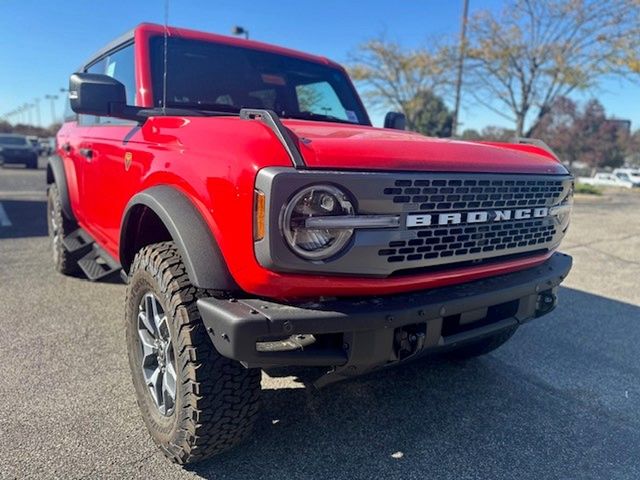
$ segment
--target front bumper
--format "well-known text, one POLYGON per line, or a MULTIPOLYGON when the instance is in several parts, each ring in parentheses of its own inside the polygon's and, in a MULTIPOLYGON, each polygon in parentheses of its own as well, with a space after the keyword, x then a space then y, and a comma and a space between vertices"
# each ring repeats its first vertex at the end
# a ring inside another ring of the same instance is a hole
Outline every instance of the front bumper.
POLYGON ((246 367, 299 366, 326 366, 337 367, 320 383, 326 383, 404 361, 430 352, 451 348, 468 341, 488 336, 545 314, 554 309, 556 289, 571 269, 572 258, 557 252, 544 263, 534 268, 453 286, 412 293, 381 297, 365 297, 299 305, 282 304, 262 299, 233 299, 203 298, 198 301, 198 307, 213 344, 221 355, 242 362, 246 367), (314 335, 318 341, 308 347, 291 351, 258 351, 256 343, 298 335, 314 335))

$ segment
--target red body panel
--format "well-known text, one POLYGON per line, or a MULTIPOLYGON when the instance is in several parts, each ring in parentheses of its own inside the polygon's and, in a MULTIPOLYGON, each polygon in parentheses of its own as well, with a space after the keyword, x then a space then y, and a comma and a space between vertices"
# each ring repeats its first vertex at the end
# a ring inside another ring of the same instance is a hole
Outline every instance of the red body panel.
MULTIPOLYGON (((272 272, 260 266, 253 255, 253 195, 256 172, 267 166, 292 166, 291 161, 272 131, 261 122, 230 117, 166 117, 151 117, 141 126, 132 125, 78 126, 77 122, 65 123, 58 135, 58 145, 70 144, 71 152, 58 151, 64 162, 68 180, 72 207, 80 223, 114 258, 118 258, 120 227, 126 204, 133 195, 155 185, 169 185, 183 192, 195 205, 211 229, 232 275, 240 287, 250 294, 278 298, 391 294, 459 283, 529 267, 543 262, 549 255, 421 275, 381 279, 299 275, 272 272), (89 160, 78 154, 79 148, 91 148, 96 154, 89 160)), ((427 138, 417 134, 356 126, 292 120, 284 122, 297 136, 311 141, 298 143, 309 168, 364 170, 398 170, 531 173, 566 173, 565 169, 550 155, 536 147, 496 146, 427 138)), ((162 33, 162 27, 143 25, 135 31, 136 51, 137 104, 151 107, 151 86, 148 59, 148 37, 162 33)), ((171 28, 171 33, 265 49, 286 55, 295 55, 328 63, 328 60, 242 40, 171 28)))
POLYGON ((312 168, 365 170, 448 171, 547 174, 566 174, 566 169, 548 152, 532 145, 520 145, 477 143, 445 139, 429 138, 413 132, 401 131, 354 125, 293 120, 284 120, 285 125, 297 135, 311 141, 301 143, 301 149, 307 165, 312 168))

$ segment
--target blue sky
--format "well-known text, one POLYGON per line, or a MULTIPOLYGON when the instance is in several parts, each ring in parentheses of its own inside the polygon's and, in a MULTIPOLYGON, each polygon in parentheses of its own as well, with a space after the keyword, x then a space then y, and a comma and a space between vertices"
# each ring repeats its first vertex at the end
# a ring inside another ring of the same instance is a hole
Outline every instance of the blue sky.
MULTIPOLYGON (((238 23, 250 30, 251 38, 326 56, 339 62, 344 62, 349 51, 365 40, 382 33, 408 47, 424 44, 433 38, 457 35, 462 1, 414 0, 368 0, 276 1, 250 0, 170 0, 169 24, 226 34, 238 23)), ((164 0, 0 0, 0 115, 46 94, 59 94, 59 88, 67 86, 69 74, 96 50, 136 24, 145 21, 162 23, 164 16, 164 0)), ((640 86, 626 82, 610 81, 603 84, 595 93, 611 116, 632 119, 634 129, 640 128, 640 86)), ((488 124, 512 127, 504 119, 473 103, 469 96, 463 98, 461 117, 462 128, 481 128, 488 124)), ((470 12, 483 8, 498 9, 503 5, 501 0, 470 0, 470 12)), ((42 123, 49 124, 51 117, 49 101, 41 100, 40 105, 42 123)), ((55 104, 57 116, 61 115, 63 101, 61 97, 55 104)), ((374 125, 381 123, 381 114, 373 114, 374 125)))

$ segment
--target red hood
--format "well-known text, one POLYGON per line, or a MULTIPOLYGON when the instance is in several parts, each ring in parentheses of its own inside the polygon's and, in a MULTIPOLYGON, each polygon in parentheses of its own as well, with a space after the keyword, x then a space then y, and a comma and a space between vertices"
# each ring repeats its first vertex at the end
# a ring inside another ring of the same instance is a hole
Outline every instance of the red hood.
POLYGON ((442 171, 553 174, 566 174, 566 169, 548 152, 534 145, 477 143, 426 137, 416 133, 345 124, 291 120, 284 120, 284 124, 298 137, 300 148, 306 164, 311 168, 419 171, 442 171))

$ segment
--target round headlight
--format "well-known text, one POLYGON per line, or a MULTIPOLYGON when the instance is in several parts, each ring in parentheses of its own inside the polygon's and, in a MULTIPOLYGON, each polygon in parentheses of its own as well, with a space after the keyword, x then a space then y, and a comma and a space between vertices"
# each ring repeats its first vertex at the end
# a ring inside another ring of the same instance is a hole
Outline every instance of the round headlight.
POLYGON ((282 230, 289 247, 300 257, 311 260, 319 260, 328 258, 336 254, 344 248, 353 234, 353 228, 324 228, 320 225, 308 226, 307 220, 313 218, 334 216, 353 215, 354 211, 353 206, 344 192, 332 185, 313 185, 305 188, 296 193, 285 207, 282 217, 282 230))

